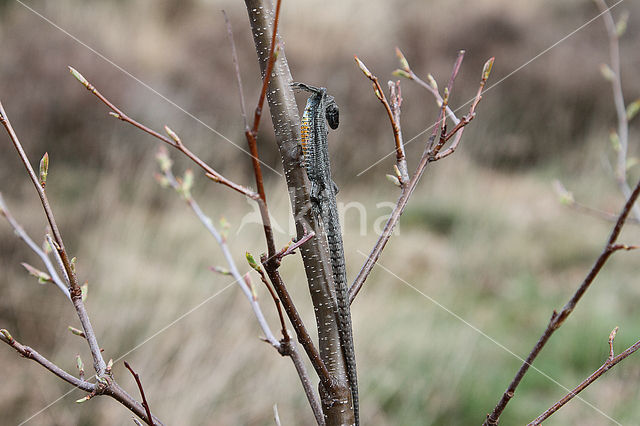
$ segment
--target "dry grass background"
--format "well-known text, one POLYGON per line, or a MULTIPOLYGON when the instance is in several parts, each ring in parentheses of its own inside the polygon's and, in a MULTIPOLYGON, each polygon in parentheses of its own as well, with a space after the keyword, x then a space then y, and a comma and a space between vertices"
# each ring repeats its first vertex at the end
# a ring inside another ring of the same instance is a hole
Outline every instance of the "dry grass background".
MULTIPOLYGON (((46 149, 52 155, 48 191, 70 251, 78 257, 80 276, 90 281, 88 308, 107 358, 125 357, 141 375, 152 407, 167 424, 273 424, 271 406, 277 402, 283 425, 310 424, 312 419, 291 364, 258 339, 260 333, 246 301, 228 277, 213 275, 207 267, 223 262, 217 247, 177 196, 153 182, 155 142, 116 121, 69 76, 65 65, 73 65, 130 114, 156 128, 168 123, 197 152, 227 176, 250 185, 249 161, 241 152, 15 2, 0 2, 0 96, 34 163, 46 149), (160 334, 156 333, 204 301, 203 305, 160 334)), ((546 324, 552 309, 561 307, 587 271, 605 241, 610 225, 559 206, 549 183, 559 177, 583 201, 614 212, 622 203, 602 160, 611 155, 606 139, 614 118, 609 88, 597 69, 608 58, 604 27, 598 20, 487 93, 460 152, 429 170, 401 222, 400 235, 391 241, 380 264, 521 356, 526 354, 546 324)), ((294 79, 329 87, 341 106, 341 129, 330 135, 341 202, 360 201, 367 209, 366 233, 362 236, 355 216, 347 216, 345 239, 349 275, 353 277, 374 241, 373 222, 386 211, 375 203, 395 200, 396 191, 383 177, 391 168, 391 158, 360 176, 356 175, 393 148, 383 110, 351 59, 357 53, 383 81, 397 65, 393 47, 400 46, 416 71, 445 81, 458 48, 468 51, 454 94, 454 106, 473 95, 483 61, 495 55, 494 83, 597 14, 591 1, 518 1, 342 2, 330 0, 317 4, 284 2, 282 29, 294 79)), ((379 267, 352 309, 360 378, 363 424, 478 424, 493 406, 520 363, 514 357, 379 267)), ((86 1, 25 2, 244 148, 228 45, 219 9, 226 8, 233 23, 248 100, 256 99, 259 77, 243 4, 229 1, 86 1)), ((606 356, 608 332, 618 324, 618 351, 640 338, 636 253, 617 254, 571 317, 539 358, 535 366, 570 388, 599 366, 606 356)), ((90 360, 84 344, 65 329, 77 323, 73 311, 56 289, 40 286, 25 275, 18 262, 37 262, 3 223, 0 227, 0 326, 72 372, 76 352, 90 360)), ((6 348, 0 348, 0 414, 3 424, 18 424, 71 389, 6 348)), ((230 244, 240 265, 246 249, 258 255, 265 247, 259 226, 238 227, 253 207, 239 197, 198 177, 194 194, 212 218, 226 217, 231 224, 230 244)), ((583 394, 586 399, 623 424, 637 423, 640 363, 634 355, 583 394)), ((77 390, 26 423, 30 425, 131 425, 127 410, 101 397, 78 406, 72 402, 82 396, 77 390)), ((0 147, 0 188, 10 206, 34 238, 45 232, 40 207, 7 140, 0 147)), ((565 392, 532 370, 503 417, 504 424, 522 424, 539 414, 565 392)), ((629 30, 622 43, 625 90, 629 102, 640 94, 638 42, 640 6, 627 0, 615 10, 631 11, 629 30)), ((432 98, 404 81, 404 133, 408 140, 432 122, 435 112, 432 98)), ((309 325, 314 323, 299 259, 288 258, 282 272, 309 325)), ((551 419, 548 424, 608 424, 606 418, 577 400, 551 419)), ((277 222, 287 224, 288 200, 281 177, 269 175, 268 194, 277 222)), ((260 138, 263 160, 280 170, 267 119, 260 138)), ((135 395, 134 383, 120 363, 115 364, 115 376, 135 395)), ((259 294, 274 328, 278 325, 266 294, 259 294)), ((413 160, 421 153, 423 137, 407 147, 413 160)), ((640 232, 630 227, 622 240, 637 244, 640 232)), ((277 240, 283 245, 290 235, 280 234, 277 240)), ((637 143, 637 122, 630 142, 637 143)), ((176 157, 179 171, 188 164, 176 157)))

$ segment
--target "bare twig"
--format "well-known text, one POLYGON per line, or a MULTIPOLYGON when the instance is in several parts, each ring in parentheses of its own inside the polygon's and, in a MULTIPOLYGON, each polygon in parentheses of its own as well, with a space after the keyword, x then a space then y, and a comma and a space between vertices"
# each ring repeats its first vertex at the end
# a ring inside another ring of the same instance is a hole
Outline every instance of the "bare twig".
POLYGON ((396 155, 396 163, 400 173, 399 179, 401 186, 405 186, 409 181, 408 170, 402 137, 401 126, 399 119, 400 113, 399 109, 400 105, 399 95, 391 97, 394 108, 389 103, 376 76, 370 72, 364 63, 355 55, 355 60, 359 67, 368 79, 371 80, 374 92, 377 98, 383 105, 388 115, 394 136, 396 155))
POLYGON ((131 125, 175 148, 184 154, 204 171, 207 177, 216 182, 224 185, 254 200, 259 198, 259 195, 250 189, 235 183, 221 175, 187 148, 175 132, 172 131, 169 127, 165 126, 165 130, 170 137, 165 136, 131 118, 116 106, 96 89, 85 77, 72 67, 68 67, 71 73, 88 91, 94 95, 112 111, 110 114, 114 117, 131 125))
MULTIPOLYGON (((555 180, 553 184, 554 189, 559 198, 560 203, 569 207, 579 212, 584 213, 611 222, 616 222, 618 218, 618 215, 583 204, 575 200, 572 192, 568 191, 564 185, 559 180, 555 180)), ((640 222, 634 217, 629 217, 626 223, 636 225, 640 224, 640 222)))
MULTIPOLYGON (((108 395, 115 399, 139 417, 145 420, 146 412, 144 407, 134 399, 116 383, 109 374, 98 378, 97 383, 92 383, 86 380, 80 379, 66 372, 31 348, 16 341, 7 330, 3 329, 0 332, 0 340, 12 347, 25 358, 33 360, 63 380, 84 391, 88 392, 88 395, 80 401, 87 400, 97 395, 108 395)), ((162 422, 153 415, 152 418, 156 425, 162 426, 162 422)))
POLYGON ((33 349, 28 346, 23 345, 14 339, 6 329, 2 329, 0 332, 0 340, 12 347, 25 358, 30 359, 41 365, 52 373, 68 383, 80 389, 91 393, 96 391, 97 385, 82 379, 77 378, 63 370, 33 349))
MULTIPOLYGON (((411 68, 403 53, 396 46, 396 53, 401 63, 402 69, 394 71, 394 75, 407 78, 417 83, 422 87, 429 91, 435 98, 438 105, 441 107, 443 103, 443 99, 439 92, 437 84, 435 80, 431 74, 428 74, 429 83, 425 82, 416 75, 411 68)), ((445 108, 448 116, 454 122, 454 126, 458 124, 459 120, 452 109, 447 104, 445 108)))
POLYGON ((635 352, 640 348, 640 340, 628 348, 617 356, 614 356, 613 341, 617 332, 618 328, 617 326, 611 333, 609 337, 609 342, 610 352, 609 356, 602 366, 595 371, 575 388, 557 402, 538 417, 528 424, 529 426, 538 425, 544 421, 586 388, 610 369, 617 364, 635 352))
MULTIPOLYGON (((629 136, 629 125, 622 86, 621 75, 619 43, 619 36, 617 28, 610 9, 604 0, 594 0, 602 14, 605 24, 609 41, 610 65, 610 72, 607 77, 611 84, 612 88, 617 120, 617 135, 618 139, 617 154, 617 161, 615 171, 616 180, 620 188, 626 199, 630 198, 631 190, 627 180, 627 159, 629 136)), ((636 220, 640 221, 640 209, 636 204, 632 208, 632 213, 636 220)))
MULTIPOLYGON (((70 295, 68 287, 60 278, 54 266, 46 252, 39 247, 30 237, 13 216, 6 205, 6 204, 0 192, 0 215, 4 216, 18 237, 27 244, 30 249, 42 260, 53 283, 64 293, 66 297, 70 299, 70 295)), ((52 246, 50 250, 55 250, 52 246)))
POLYGON ((105 374, 106 364, 103 358, 92 326, 82 299, 82 291, 78 281, 77 275, 66 250, 52 210, 49 203, 45 190, 39 178, 34 171, 24 150, 1 103, 0 104, 0 121, 5 128, 20 158, 23 163, 38 194, 53 235, 54 243, 52 249, 59 255, 63 265, 63 270, 69 279, 69 291, 71 298, 84 332, 92 355, 94 368, 99 378, 105 374))
POLYGON ((154 426, 154 422, 151 413, 149 405, 146 399, 143 387, 139 376, 125 360, 124 362, 125 367, 130 371, 134 378, 141 394, 142 401, 142 405, 145 409, 147 416, 146 422, 150 425, 154 426))
MULTIPOLYGON (((467 124, 475 117, 475 110, 481 98, 482 92, 490 73, 494 58, 490 58, 484 66, 480 85, 475 99, 465 119, 460 121, 450 133, 443 136, 445 142, 457 133, 456 138, 450 147, 444 152, 439 152, 445 143, 440 143, 432 148, 433 142, 440 124, 444 121, 445 108, 442 109, 431 136, 427 142, 423 155, 410 181, 402 187, 402 192, 378 240, 369 255, 349 290, 350 304, 354 300, 380 256, 392 234, 395 227, 428 164, 443 158, 453 153, 467 124)), ((458 56, 448 83, 448 94, 450 95, 453 82, 460 67, 463 53, 461 52, 458 56)))
POLYGON ((591 269, 581 284, 559 313, 554 310, 547 327, 516 374, 514 378, 503 395, 501 399, 493 410, 487 417, 484 423, 485 426, 493 426, 497 425, 500 417, 506 406, 513 396, 516 389, 529 368, 552 335, 564 322, 571 313, 584 294, 589 288, 600 271, 611 255, 618 250, 623 250, 627 247, 632 247, 616 243, 622 228, 628 217, 635 202, 640 194, 640 180, 623 208, 604 248, 600 255, 594 263, 591 269))
POLYGON ((336 383, 332 380, 328 369, 322 360, 318 351, 315 347, 311 338, 294 304, 278 271, 279 261, 276 257, 268 258, 263 255, 261 261, 270 280, 283 306, 288 317, 292 324, 299 342, 303 347, 312 365, 317 373, 324 388, 330 392, 334 392, 336 383))
POLYGON ((173 174, 171 167, 171 162, 165 147, 161 147, 156 156, 160 165, 161 170, 166 181, 171 187, 182 194, 186 202, 206 229, 214 238, 218 244, 228 265, 231 274, 249 302, 267 341, 278 350, 280 345, 278 341, 272 332, 263 314, 258 302, 252 295, 236 265, 225 239, 213 224, 212 220, 204 213, 197 202, 191 195, 189 191, 181 191, 181 186, 173 174))

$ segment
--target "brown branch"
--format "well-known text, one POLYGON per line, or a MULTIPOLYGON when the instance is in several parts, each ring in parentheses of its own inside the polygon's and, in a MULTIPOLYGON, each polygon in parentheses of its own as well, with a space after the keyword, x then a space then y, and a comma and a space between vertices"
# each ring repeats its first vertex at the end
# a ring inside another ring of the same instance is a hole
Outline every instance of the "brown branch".
MULTIPOLYGON (((443 143, 431 148, 436 136, 438 125, 444 121, 445 108, 441 108, 440 115, 434 126, 433 132, 427 143, 421 159, 410 181, 402 187, 402 192, 379 238, 354 281, 349 290, 350 303, 352 303, 365 282, 380 256, 392 234, 395 227, 420 179, 428 165, 453 153, 466 126, 475 116, 475 110, 481 98, 482 91, 488 78, 493 62, 493 57, 485 65, 476 98, 473 102, 464 125, 455 127, 455 131, 459 135, 448 150, 440 153, 443 143), (450 151, 445 155, 440 155, 450 151)), ((453 82, 459 70, 462 57, 462 52, 456 61, 447 87, 450 95, 453 82)), ((453 136, 453 130, 444 138, 453 136)))
POLYGON ((624 249, 626 246, 616 243, 622 228, 629 215, 634 204, 640 194, 640 181, 639 181, 618 217, 615 225, 603 250, 594 263, 591 269, 581 284, 559 313, 554 310, 548 325, 543 333, 518 371, 497 405, 487 417, 483 425, 488 426, 492 426, 497 425, 500 417, 506 406, 513 396, 516 389, 524 376, 540 352, 554 332, 561 326, 574 309, 581 298, 589 288, 600 271, 611 255, 616 251, 624 249))
POLYGON ((154 426, 154 422, 151 413, 149 405, 146 399, 143 387, 139 376, 125 360, 124 362, 125 367, 130 371, 134 378, 141 394, 142 401, 142 405, 145 409, 147 415, 147 419, 145 420, 149 425, 154 426))
MULTIPOLYGON (((282 327, 283 338, 280 348, 280 353, 291 358, 297 371, 317 422, 320 426, 324 424, 324 417, 320 403, 310 384, 310 379, 298 352, 290 340, 280 306, 282 304, 293 326, 299 340, 309 357, 314 368, 318 374, 323 385, 327 389, 333 389, 332 382, 329 372, 315 347, 277 270, 282 258, 310 240, 316 234, 307 232, 305 227, 305 235, 292 245, 287 247, 276 253, 275 245, 265 193, 257 145, 257 135, 263 108, 276 59, 275 50, 277 42, 281 0, 277 0, 272 29, 270 45, 266 68, 263 72, 263 84, 254 114, 253 127, 249 129, 245 110, 240 73, 236 65, 235 72, 240 93, 241 110, 245 124, 245 135, 251 152, 253 169, 260 198, 259 208, 262 220, 268 251, 268 258, 263 256, 261 260, 274 288, 269 285, 262 271, 256 268, 272 296, 277 309, 282 327)), ((227 28, 232 47, 233 60, 237 65, 237 58, 230 24, 227 20, 227 28)))
POLYGON ((290 357, 300 378, 304 390, 315 417, 316 421, 319 426, 325 426, 325 421, 320 402, 317 397, 303 360, 297 350, 293 341, 288 340, 282 342, 283 354, 290 357))
POLYGON ((63 370, 33 349, 16 341, 6 329, 0 329, 0 340, 12 347, 25 358, 33 360, 48 370, 52 373, 68 383, 84 391, 92 393, 96 391, 96 385, 85 380, 77 378, 63 370))
POLYGON ((394 136, 396 155, 396 161, 400 174, 399 179, 401 186, 406 185, 409 181, 408 169, 405 155, 404 146, 399 118, 400 112, 399 108, 401 102, 398 94, 392 97, 393 108, 389 103, 376 76, 370 72, 364 63, 356 56, 353 57, 364 74, 372 83, 374 93, 378 99, 383 105, 388 115, 394 136))
MULTIPOLYGON (((80 389, 89 393, 85 400, 89 399, 97 395, 108 395, 115 399, 139 417, 145 419, 146 412, 143 406, 136 401, 114 381, 109 374, 102 377, 98 378, 98 383, 91 383, 85 380, 79 379, 63 370, 53 363, 28 346, 23 345, 16 341, 7 330, 3 329, 0 332, 0 340, 12 347, 25 358, 33 360, 63 380, 80 389)), ((156 425, 162 426, 162 422, 153 415, 152 418, 156 425)))
POLYGON ((212 168, 186 147, 176 133, 172 131, 169 127, 165 126, 166 131, 170 137, 165 136, 154 130, 144 125, 130 117, 117 107, 94 87, 85 77, 72 67, 68 67, 71 73, 88 91, 94 95, 112 111, 110 114, 114 117, 133 126, 171 146, 184 154, 204 171, 207 177, 216 182, 224 185, 254 200, 258 199, 259 195, 253 191, 226 178, 212 168))
POLYGON ((609 338, 610 354, 606 361, 595 371, 576 387, 538 417, 528 424, 529 426, 538 425, 544 421, 586 388, 610 369, 617 364, 635 352, 640 348, 640 340, 628 348, 617 356, 614 356, 613 341, 618 328, 616 327, 611 333, 609 338))
POLYGON ((92 326, 82 299, 82 291, 74 268, 71 264, 70 258, 65 248, 62 237, 51 208, 44 188, 32 167, 24 150, 1 103, 0 104, 0 121, 5 128, 22 162, 25 167, 34 186, 39 196, 46 217, 53 234, 54 245, 51 249, 56 251, 59 256, 63 266, 63 269, 69 279, 69 291, 71 299, 86 336, 87 341, 92 355, 94 369, 98 377, 102 377, 106 371, 106 364, 103 358, 92 326))
MULTIPOLYGON (((321 399, 325 418, 345 422, 349 417, 348 407, 335 402, 339 397, 349 394, 346 382, 346 369, 341 351, 335 351, 334 343, 340 339, 336 321, 326 320, 334 316, 333 307, 335 303, 332 294, 332 279, 326 239, 318 220, 312 213, 308 177, 304 168, 299 166, 301 159, 299 117, 291 84, 292 80, 284 49, 280 46, 270 77, 267 99, 289 193, 298 239, 308 230, 315 233, 316 238, 312 238, 300 247, 311 298, 313 303, 318 332, 319 350, 315 350, 311 339, 306 335, 298 335, 298 339, 304 342, 304 349, 310 356, 313 366, 320 378, 321 399)), ((263 76, 267 73, 267 67, 274 56, 269 54, 274 43, 272 39, 274 10, 272 2, 267 0, 245 0, 259 65, 263 76)), ((295 306, 280 293, 284 286, 278 273, 276 260, 271 257, 264 269, 280 297, 287 316, 294 319, 296 334, 300 333, 302 323, 296 324, 295 306)))
MULTIPOLYGON (((269 54, 266 70, 263 77, 263 83, 259 99, 255 109, 253 127, 245 129, 245 134, 250 150, 256 183, 261 202, 259 208, 263 224, 264 232, 268 250, 268 255, 271 257, 275 255, 275 245, 269 213, 266 200, 266 196, 257 145, 257 134, 262 114, 266 94, 276 58, 274 54, 275 50, 281 0, 277 0, 269 54)), ((239 81, 239 87, 241 87, 240 79, 239 81)), ((239 79, 239 73, 237 75, 239 79)))
POLYGON ((332 393, 336 391, 335 384, 328 369, 322 360, 318 351, 315 347, 311 338, 294 304, 278 271, 279 261, 276 257, 268 258, 263 255, 261 261, 270 280, 273 285, 276 292, 295 331, 298 340, 307 354, 312 365, 319 377, 322 385, 328 392, 332 393))

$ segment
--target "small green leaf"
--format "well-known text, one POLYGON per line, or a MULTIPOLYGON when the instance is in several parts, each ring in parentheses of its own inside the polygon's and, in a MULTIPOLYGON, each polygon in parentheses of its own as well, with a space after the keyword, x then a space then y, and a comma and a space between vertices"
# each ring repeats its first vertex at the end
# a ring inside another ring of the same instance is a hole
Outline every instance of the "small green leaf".
POLYGON ((76 357, 76 365, 79 372, 82 377, 84 374, 84 364, 79 354, 77 354, 76 357))
POLYGON ((40 284, 44 284, 52 281, 52 279, 49 274, 46 273, 34 267, 27 263, 21 263, 21 264, 29 273, 31 275, 37 278, 40 284))
POLYGON ((49 157, 47 152, 46 151, 40 162, 39 169, 39 178, 40 184, 43 188, 46 186, 47 174, 48 176, 49 157))
POLYGON ((167 178, 163 175, 159 173, 155 173, 154 176, 154 178, 162 188, 166 188, 170 186, 170 182, 168 178, 167 178))
POLYGON ((619 137, 616 131, 611 131, 609 135, 610 142, 614 151, 619 152, 621 147, 619 137))
POLYGON ((181 139, 179 137, 175 132, 166 125, 164 127, 166 132, 174 141, 177 145, 182 145, 181 139))
POLYGON ((354 58, 357 64, 360 69, 368 78, 372 78, 373 76, 364 63, 356 56, 354 56, 354 58))
POLYGON ((247 251, 246 254, 246 258, 250 267, 258 272, 261 272, 261 266, 257 263, 255 259, 251 253, 247 251))
POLYGON ((397 77, 401 77, 409 79, 411 79, 411 75, 406 71, 401 69, 397 69, 393 71, 392 74, 393 75, 397 77))
POLYGON ((630 121, 640 112, 640 99, 638 99, 628 105, 626 109, 627 120, 630 121))
POLYGON ((81 337, 85 337, 85 335, 83 331, 74 327, 70 326, 68 326, 68 330, 73 334, 81 337))
POLYGON ((483 67, 482 76, 482 80, 484 81, 488 80, 490 74, 495 60, 495 57, 491 57, 490 59, 486 61, 483 67))
POLYGON ((89 82, 76 70, 73 67, 69 66, 68 68, 72 75, 86 87, 88 88, 89 84, 89 82))
POLYGON ((106 368, 107 372, 110 372, 112 370, 113 364, 114 364, 113 359, 109 359, 108 364, 107 362, 107 366, 106 368))
POLYGON ((608 81, 613 81, 615 78, 615 74, 611 68, 606 64, 601 64, 600 67, 601 74, 602 74, 604 78, 608 81))
POLYGON ((398 178, 398 177, 395 176, 390 174, 386 174, 386 178, 396 186, 400 187, 402 186, 398 178))
POLYGON ((193 186, 194 176, 193 172, 189 169, 187 169, 184 174, 182 180, 180 190, 181 194, 183 195, 185 199, 191 199, 191 190, 193 186))
POLYGON ((627 159, 626 170, 628 171, 640 163, 639 159, 636 157, 631 157, 627 159))
POLYGON ((616 33, 618 37, 621 37, 626 32, 628 21, 629 16, 629 12, 628 11, 624 11, 616 24, 616 33))
POLYGON ((84 397, 75 401, 77 403, 82 403, 89 400, 91 397, 88 395, 84 397))
POLYGON ((12 336, 8 331, 9 330, 4 329, 0 329, 0 334, 1 334, 10 342, 8 343, 12 343, 14 340, 12 336))
POLYGON ((71 270, 75 275, 76 272, 76 268, 77 258, 75 257, 73 257, 70 262, 71 270))
POLYGON ((398 57, 402 66, 403 70, 408 71, 410 68, 405 56, 404 55, 398 47, 396 47, 396 54, 398 57))
POLYGON ((85 281, 83 285, 80 286, 82 298, 82 301, 85 302, 88 295, 88 281, 85 281))
POLYGON ((213 266, 209 268, 214 272, 218 273, 222 275, 231 275, 231 272, 226 268, 218 266, 213 266))

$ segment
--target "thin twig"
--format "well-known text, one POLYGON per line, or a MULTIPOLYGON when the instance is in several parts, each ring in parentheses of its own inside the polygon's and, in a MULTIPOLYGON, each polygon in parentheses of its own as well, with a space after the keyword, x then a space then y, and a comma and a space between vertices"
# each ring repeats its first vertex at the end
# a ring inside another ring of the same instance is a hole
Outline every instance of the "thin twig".
POLYGON ((600 271, 611 255, 616 251, 625 249, 627 246, 616 243, 622 228, 628 217, 635 202, 640 194, 640 180, 619 215, 615 225, 603 250, 594 263, 591 269, 581 284, 559 313, 554 310, 547 327, 516 374, 514 378, 493 410, 487 417, 483 425, 486 426, 493 426, 497 425, 500 417, 506 406, 513 396, 516 389, 524 376, 542 349, 546 344, 552 335, 564 322, 571 313, 584 294, 589 288, 600 271))
POLYGON ((91 383, 85 380, 79 379, 63 370, 33 349, 28 346, 23 345, 14 339, 6 329, 2 329, 0 332, 0 340, 12 347, 25 358, 33 360, 61 379, 74 386, 82 390, 90 393, 95 392, 97 388, 96 384, 91 383))
MULTIPOLYGON (((402 70, 396 70, 393 75, 405 77, 415 82, 430 92, 434 96, 439 107, 441 107, 443 103, 443 99, 439 92, 437 84, 435 80, 431 74, 428 74, 429 83, 425 82, 416 75, 411 68, 403 53, 396 46, 396 53, 402 65, 402 70)), ((449 117, 454 123, 454 126, 458 124, 459 120, 454 111, 446 104, 446 112, 449 117)))
MULTIPOLYGON (((460 126, 456 125, 457 138, 447 150, 443 152, 438 151, 442 145, 431 148, 440 124, 444 119, 445 110, 442 109, 431 136, 427 142, 421 159, 410 181, 402 188, 402 192, 380 236, 350 288, 349 292, 350 304, 354 300, 376 263, 390 238, 397 223, 428 164, 443 158, 453 153, 467 124, 475 117, 475 110, 481 98, 482 91, 489 76, 493 62, 493 57, 486 62, 482 74, 480 86, 475 99, 471 107, 464 125, 460 126), (451 151, 445 155, 440 155, 445 153, 451 151)), ((448 91, 450 95, 453 82, 460 67, 461 55, 459 55, 454 66, 448 85, 448 91)), ((453 130, 448 136, 450 138, 453 134, 453 130)))
POLYGON ((154 426, 154 422, 151 413, 149 405, 146 399, 143 387, 139 376, 132 368, 126 360, 124 363, 125 367, 130 371, 134 378, 141 394, 142 404, 145 409, 147 416, 146 422, 150 425, 154 426))
MULTIPOLYGON (((602 210, 586 205, 575 200, 572 192, 566 189, 566 187, 558 180, 554 180, 553 185, 554 189, 559 198, 560 203, 579 212, 595 217, 611 222, 616 222, 618 218, 618 215, 607 211, 602 210)), ((640 224, 640 222, 634 217, 629 217, 626 223, 636 225, 640 224)))
POLYGON ((613 340, 617 331, 617 326, 612 332, 609 338, 610 354, 606 361, 594 372, 576 387, 538 417, 528 424, 530 426, 539 425, 586 388, 610 369, 617 364, 635 352, 640 348, 640 340, 628 348, 617 356, 614 356, 613 345, 613 340))
MULTIPOLYGON (((257 135, 265 99, 276 57, 274 53, 275 51, 280 12, 281 0, 277 0, 269 54, 266 70, 263 77, 263 83, 259 98, 255 109, 253 125, 251 129, 245 127, 245 134, 250 150, 256 183, 261 202, 260 201, 259 206, 269 257, 275 256, 275 243, 266 200, 266 196, 257 145, 257 135)), ((239 73, 237 75, 239 79, 239 73)), ((245 117, 245 123, 247 122, 245 117)))
MULTIPOLYGON (((627 200, 632 192, 627 180, 627 159, 629 136, 629 127, 622 86, 621 77, 620 55, 619 46, 619 37, 614 19, 609 8, 604 0, 594 0, 602 14, 606 28, 609 41, 610 65, 611 74, 608 76, 612 87, 614 101, 618 123, 617 128, 617 134, 619 143, 617 149, 617 163, 615 175, 618 184, 623 194, 627 200)), ((640 207, 634 205, 632 211, 635 218, 640 222, 640 207)))
POLYGON ((169 127, 165 126, 165 129, 170 136, 169 138, 131 118, 116 106, 96 89, 88 80, 72 67, 68 67, 71 73, 88 91, 94 95, 112 111, 110 114, 114 117, 133 126, 175 148, 184 154, 204 171, 207 177, 216 182, 224 185, 254 200, 259 198, 259 195, 253 191, 226 178, 216 171, 186 147, 179 137, 169 127))
MULTIPOLYGON (((195 199, 188 192, 184 191, 182 193, 188 205, 195 214, 198 219, 215 239, 219 246, 227 263, 231 274, 249 302, 267 341, 278 350, 280 345, 278 341, 272 332, 263 314, 258 302, 252 295, 236 265, 225 239, 213 224, 212 220, 204 213, 195 199)), ((166 181, 171 187, 177 191, 181 191, 181 186, 171 170, 171 162, 165 147, 161 147, 156 157, 160 164, 161 170, 166 181)))
POLYGON ((31 165, 27 156, 19 140, 1 103, 0 104, 0 121, 5 128, 20 158, 23 163, 38 194, 53 235, 53 239, 55 243, 52 249, 56 251, 60 258, 63 264, 63 269, 69 279, 69 290, 71 299, 86 336, 93 360, 94 369, 99 378, 105 374, 106 368, 106 364, 103 358, 92 326, 82 299, 82 291, 76 274, 64 245, 63 240, 48 200, 45 190, 31 165))
POLYGON ((263 255, 260 261, 264 266, 268 276, 283 306, 288 317, 292 324, 299 342, 307 354, 312 365, 317 373, 324 388, 330 393, 334 391, 336 383, 331 379, 331 375, 325 364, 322 360, 318 351, 315 347, 311 338, 294 304, 278 271, 279 263, 278 258, 268 258, 263 255))
POLYGON ((392 129, 394 137, 396 154, 396 163, 400 173, 399 179, 402 187, 409 182, 408 170, 402 137, 401 127, 399 119, 399 101, 395 111, 389 103, 376 76, 370 72, 364 63, 356 56, 354 56, 356 62, 367 78, 371 80, 374 92, 379 101, 382 103, 387 113, 392 129))
POLYGON ((232 30, 231 24, 225 11, 222 11, 224 18, 225 22, 227 31, 227 35, 231 46, 232 54, 232 59, 234 66, 234 70, 236 78, 238 85, 238 89, 240 100, 241 115, 243 117, 245 129, 248 127, 247 117, 243 89, 242 81, 240 71, 238 58, 232 30))
MULTIPOLYGON (((66 297, 70 299, 70 294, 67 285, 62 281, 57 272, 47 253, 38 246, 30 237, 11 213, 6 205, 1 193, 0 194, 0 215, 4 216, 16 234, 22 241, 26 243, 29 248, 42 260, 53 283, 64 293, 66 297)), ((51 251, 55 251, 53 247, 51 247, 51 251)))

